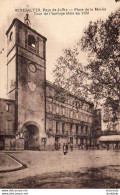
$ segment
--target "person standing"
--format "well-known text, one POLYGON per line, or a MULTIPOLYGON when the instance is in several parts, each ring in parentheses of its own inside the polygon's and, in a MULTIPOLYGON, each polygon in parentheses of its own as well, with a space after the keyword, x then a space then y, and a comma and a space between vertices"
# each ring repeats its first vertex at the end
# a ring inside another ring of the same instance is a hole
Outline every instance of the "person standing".
POLYGON ((72 153, 73 150, 73 144, 71 142, 70 147, 72 153))
POLYGON ((68 154, 68 144, 66 142, 66 150, 68 154))
POLYGON ((63 151, 64 155, 66 155, 68 151, 68 145, 64 143, 63 146, 63 151))

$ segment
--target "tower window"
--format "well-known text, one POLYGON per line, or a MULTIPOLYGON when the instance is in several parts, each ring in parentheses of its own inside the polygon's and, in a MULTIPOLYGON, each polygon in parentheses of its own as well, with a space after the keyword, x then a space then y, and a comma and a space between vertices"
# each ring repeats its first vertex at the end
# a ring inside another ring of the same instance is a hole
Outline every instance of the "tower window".
POLYGON ((28 35, 28 45, 34 48, 35 48, 36 44, 35 46, 35 43, 36 42, 34 36, 30 35, 28 35))
POLYGON ((9 112, 10 112, 10 104, 6 104, 6 111, 9 112))

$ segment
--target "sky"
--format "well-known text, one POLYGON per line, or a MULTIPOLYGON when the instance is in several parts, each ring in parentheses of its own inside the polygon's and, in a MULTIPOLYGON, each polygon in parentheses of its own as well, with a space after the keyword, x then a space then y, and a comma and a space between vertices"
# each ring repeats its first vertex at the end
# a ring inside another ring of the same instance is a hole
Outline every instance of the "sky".
MULTIPOLYGON (((7 54, 6 50, 7 46, 6 37, 5 33, 12 22, 13 18, 17 18, 24 22, 24 19, 26 12, 16 11, 14 10, 23 9, 27 9, 32 10, 32 12, 28 12, 31 23, 31 27, 47 38, 46 53, 46 75, 48 80, 52 82, 54 81, 53 76, 53 70, 55 66, 56 60, 62 55, 63 49, 68 48, 72 48, 79 40, 83 36, 83 31, 88 25, 90 21, 95 21, 100 19, 105 20, 111 13, 116 11, 120 6, 120 2, 116 3, 115 0, 43 0, 0 0, 0 59, 0 97, 5 98, 6 96, 6 85, 7 77, 6 64, 7 60, 6 55, 7 54), (81 9, 87 9, 87 12, 83 14, 82 13, 81 9), (61 11, 53 11, 56 9, 61 9, 61 11), (80 15, 76 15, 76 11, 80 13, 80 15), (60 15, 67 12, 67 15, 60 15), (39 9, 35 15, 36 9, 39 9), (68 11, 63 11, 66 9, 68 11), (57 13, 57 15, 54 14, 57 13)), ((86 54, 81 52, 81 62, 85 63, 87 56, 86 54)))

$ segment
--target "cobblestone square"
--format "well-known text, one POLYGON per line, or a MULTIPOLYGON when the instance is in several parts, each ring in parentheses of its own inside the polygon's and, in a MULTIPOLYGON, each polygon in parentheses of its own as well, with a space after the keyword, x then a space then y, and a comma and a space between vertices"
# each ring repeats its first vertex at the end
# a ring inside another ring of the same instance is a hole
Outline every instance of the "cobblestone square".
POLYGON ((9 152, 8 154, 23 163, 28 167, 21 170, 3 173, 2 172, 0 177, 1 179, 0 187, 3 188, 119 188, 120 186, 119 182, 120 176, 120 151, 94 150, 87 150, 89 151, 81 150, 75 150, 72 152, 69 151, 67 155, 63 155, 63 151, 31 151, 13 152, 9 152))

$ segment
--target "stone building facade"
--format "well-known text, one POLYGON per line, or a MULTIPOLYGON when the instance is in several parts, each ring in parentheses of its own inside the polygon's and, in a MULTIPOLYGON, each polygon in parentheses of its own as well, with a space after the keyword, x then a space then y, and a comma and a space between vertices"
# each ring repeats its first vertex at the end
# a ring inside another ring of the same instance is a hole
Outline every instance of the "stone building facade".
POLYGON ((81 145, 92 144, 92 135, 93 113, 93 109, 94 105, 70 94, 66 96, 68 97, 63 101, 55 98, 56 86, 46 80, 46 41, 47 39, 29 26, 29 23, 24 23, 17 19, 14 19, 12 23, 8 29, 6 33, 7 37, 7 99, 0 99, 0 105, 1 103, 0 111, 1 115, 0 124, 0 140, 1 148, 8 149, 41 149, 54 148, 59 149, 65 141, 66 142, 75 145, 81 145))
POLYGON ((93 104, 89 102, 83 101, 83 100, 76 97, 71 94, 67 94, 64 99, 62 97, 60 100, 55 96, 56 90, 58 91, 55 86, 51 83, 50 82, 46 82, 46 133, 49 138, 47 141, 48 145, 55 144, 57 148, 62 146, 61 145, 66 142, 77 146, 80 145, 93 144, 92 139, 92 133, 93 113, 93 104))
POLYGON ((25 140, 25 147, 30 149, 39 147, 40 141, 42 140, 38 138, 43 136, 45 132, 45 98, 46 94, 45 94, 46 64, 46 58, 45 54, 46 54, 45 50, 46 38, 38 33, 27 25, 23 23, 18 19, 14 19, 12 23, 6 33, 7 37, 7 93, 9 98, 15 101, 15 133, 19 132, 24 134, 25 140))
POLYGON ((13 100, 5 99, 0 99, 0 149, 5 149, 5 144, 7 148, 7 140, 14 138, 14 134, 15 118, 15 102, 13 100), (6 138, 6 145, 5 143, 5 137, 6 138))

